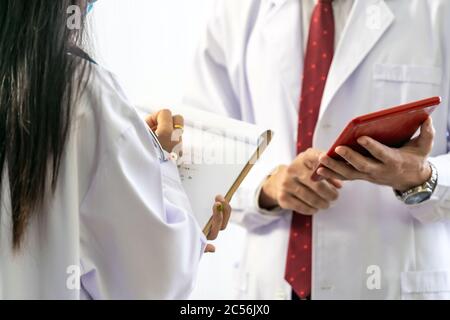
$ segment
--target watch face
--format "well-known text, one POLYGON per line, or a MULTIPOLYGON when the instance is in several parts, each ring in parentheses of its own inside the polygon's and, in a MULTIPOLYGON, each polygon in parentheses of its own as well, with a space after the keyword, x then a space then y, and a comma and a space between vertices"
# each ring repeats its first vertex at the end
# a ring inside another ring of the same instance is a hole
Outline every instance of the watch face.
POLYGON ((424 191, 416 193, 409 195, 405 201, 406 204, 410 205, 419 204, 427 200, 431 197, 431 193, 427 191, 424 191))

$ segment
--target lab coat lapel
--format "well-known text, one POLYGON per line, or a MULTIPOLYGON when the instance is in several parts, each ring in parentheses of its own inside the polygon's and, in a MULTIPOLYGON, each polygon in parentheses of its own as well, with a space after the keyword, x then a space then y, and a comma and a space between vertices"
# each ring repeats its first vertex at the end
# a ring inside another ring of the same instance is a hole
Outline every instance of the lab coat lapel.
POLYGON ((320 111, 320 119, 322 119, 334 96, 351 75, 364 60, 393 22, 395 17, 390 9, 387 5, 384 0, 355 0, 355 2, 342 35, 339 45, 336 49, 334 59, 329 73, 320 111))
POLYGON ((267 0, 265 1, 269 3, 269 10, 267 15, 266 16, 266 20, 270 19, 273 16, 278 12, 278 10, 282 8, 283 6, 288 0, 267 0))

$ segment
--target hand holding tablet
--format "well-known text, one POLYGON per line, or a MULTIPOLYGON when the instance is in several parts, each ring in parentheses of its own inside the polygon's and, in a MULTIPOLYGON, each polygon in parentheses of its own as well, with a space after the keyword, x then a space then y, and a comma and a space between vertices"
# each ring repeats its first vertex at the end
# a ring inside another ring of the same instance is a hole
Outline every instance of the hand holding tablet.
POLYGON ((430 152, 433 138, 431 119, 427 121, 431 114, 442 101, 438 96, 358 117, 350 122, 325 156, 321 158, 321 164, 311 179, 317 181, 323 178, 337 178, 343 180, 354 180, 359 179, 371 181, 370 177, 373 172, 364 171, 373 171, 379 174, 387 174, 394 169, 382 165, 388 162, 392 165, 400 165, 405 164, 405 168, 398 168, 402 170, 411 171, 411 182, 406 177, 396 186, 390 181, 372 181, 379 184, 385 184, 393 187, 406 188, 422 178, 416 177, 412 173, 421 170, 420 165, 430 152), (412 141, 411 139, 420 127, 421 135, 412 141))

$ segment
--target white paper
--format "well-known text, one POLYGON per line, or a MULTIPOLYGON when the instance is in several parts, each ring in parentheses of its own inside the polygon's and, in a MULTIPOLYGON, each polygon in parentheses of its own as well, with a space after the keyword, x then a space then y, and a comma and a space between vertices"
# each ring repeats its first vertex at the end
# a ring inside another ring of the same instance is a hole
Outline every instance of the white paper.
MULTIPOLYGON (((251 124, 221 116, 213 113, 200 110, 185 106, 178 106, 171 109, 174 114, 181 114, 185 120, 183 139, 183 156, 178 160, 180 177, 187 195, 190 200, 193 212, 200 226, 204 228, 212 215, 216 195, 225 196, 257 148, 262 135, 266 130, 251 124)), ((152 108, 138 108, 148 110, 152 108)))
POLYGON ((180 175, 185 190, 190 200, 193 211, 200 225, 204 228, 212 214, 212 209, 217 195, 225 196, 228 191, 238 177, 242 170, 256 150, 261 136, 266 131, 258 127, 247 123, 186 107, 182 107, 180 113, 185 117, 185 127, 183 137, 183 156, 179 167, 180 175))

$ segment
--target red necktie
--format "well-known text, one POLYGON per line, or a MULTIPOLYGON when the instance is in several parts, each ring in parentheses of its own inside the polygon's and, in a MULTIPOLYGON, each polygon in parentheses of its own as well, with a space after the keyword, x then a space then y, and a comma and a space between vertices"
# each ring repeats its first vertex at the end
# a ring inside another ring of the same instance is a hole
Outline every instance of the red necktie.
MULTIPOLYGON (((300 105, 298 129, 298 135, 297 154, 303 152, 312 146, 313 136, 318 118, 323 94, 329 70, 332 62, 334 51, 335 28, 332 4, 332 0, 320 0, 313 10, 304 65, 304 72, 300 105)), ((285 278, 291 285, 296 294, 301 298, 305 298, 311 295, 312 243, 312 217, 298 213, 294 213, 291 228, 286 267, 285 278)))

